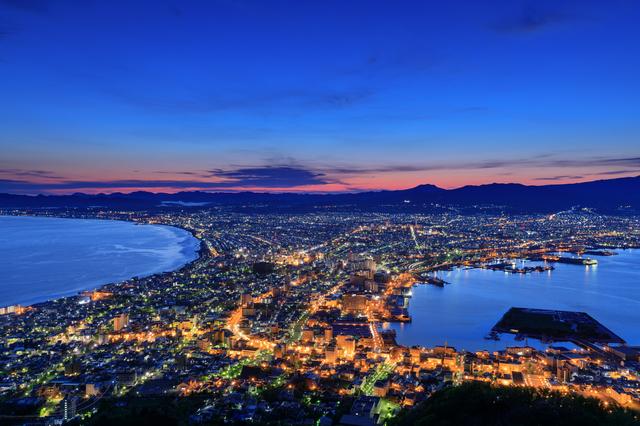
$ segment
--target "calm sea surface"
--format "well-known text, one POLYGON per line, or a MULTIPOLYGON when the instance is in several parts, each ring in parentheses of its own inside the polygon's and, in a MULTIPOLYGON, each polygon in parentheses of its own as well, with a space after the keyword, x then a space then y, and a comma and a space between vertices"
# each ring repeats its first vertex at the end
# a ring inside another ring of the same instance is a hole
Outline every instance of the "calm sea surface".
MULTIPOLYGON (((503 349, 507 343, 512 346, 526 342, 515 342, 512 335, 504 334, 500 341, 485 340, 484 336, 511 306, 586 312, 631 345, 640 345, 640 250, 620 250, 618 256, 590 256, 600 263, 595 266, 584 266, 550 263, 556 269, 545 273, 515 274, 479 269, 439 272, 437 276, 452 284, 441 287, 420 284, 413 288, 413 295, 409 302, 409 312, 413 319, 412 323, 402 324, 398 323, 384 324, 384 329, 392 328, 396 330, 398 344, 430 347, 447 344, 460 350, 464 349, 473 351, 485 349, 491 351, 503 349)), ((544 263, 519 261, 517 267, 540 265, 544 263)), ((530 338, 529 345, 540 348, 547 347, 530 338)))
POLYGON ((24 306, 30 304, 75 294, 80 291, 93 289, 105 284, 127 280, 134 276, 144 277, 159 272, 174 270, 198 257, 199 241, 186 231, 174 227, 155 225, 138 226, 131 222, 106 220, 74 219, 35 217, 0 216, 0 307, 18 303, 24 306))

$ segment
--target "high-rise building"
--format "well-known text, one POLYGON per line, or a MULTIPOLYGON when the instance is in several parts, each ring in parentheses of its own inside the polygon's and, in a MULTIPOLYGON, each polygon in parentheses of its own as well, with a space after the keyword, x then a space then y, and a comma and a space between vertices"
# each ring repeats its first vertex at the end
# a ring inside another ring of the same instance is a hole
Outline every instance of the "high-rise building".
POLYGON ((302 332, 302 341, 307 342, 312 342, 314 339, 314 331, 313 329, 305 328, 302 332))
POLYGON ((121 369, 116 372, 116 384, 119 386, 134 386, 137 379, 137 375, 135 371, 126 369, 121 369))
POLYGON ((247 305, 251 303, 252 303, 252 297, 250 293, 243 293, 241 296, 241 304, 243 305, 247 305))
POLYGON ((20 305, 13 305, 9 306, 0 308, 0 315, 4 315, 7 314, 20 312, 20 305))
POLYGON ((328 363, 335 363, 338 358, 338 351, 335 345, 332 344, 325 347, 325 362, 328 363))
POLYGON ((325 328, 325 342, 328 343, 332 341, 333 337, 333 327, 329 326, 330 327, 325 328))
POLYGON ((283 359, 286 355, 287 351, 287 347, 285 343, 280 343, 274 347, 274 358, 277 359, 283 359))
POLYGON ((128 327, 129 323, 129 315, 126 313, 124 313, 119 316, 113 319, 114 323, 114 331, 119 331, 126 327, 128 327))
POLYGON ((76 397, 72 397, 67 395, 61 402, 61 406, 63 414, 64 420, 70 419, 76 416, 76 397))
POLYGON ((184 355, 180 355, 175 358, 176 362, 176 369, 179 370, 185 370, 189 365, 189 358, 188 356, 183 354, 184 355))
POLYGON ((200 337, 202 338, 198 338, 197 343, 198 350, 199 349, 203 351, 208 351, 210 346, 210 342, 209 339, 200 337))
POLYGON ((82 365, 81 361, 77 360, 74 360, 73 362, 64 366, 65 370, 65 375, 75 375, 82 374, 82 365))
POLYGON ((360 314, 365 312, 367 307, 367 296, 363 294, 346 294, 341 296, 342 309, 344 312, 349 313, 360 314))
POLYGON ((345 350, 346 356, 351 359, 354 355, 356 346, 355 345, 355 339, 351 338, 347 338, 345 341, 345 350))

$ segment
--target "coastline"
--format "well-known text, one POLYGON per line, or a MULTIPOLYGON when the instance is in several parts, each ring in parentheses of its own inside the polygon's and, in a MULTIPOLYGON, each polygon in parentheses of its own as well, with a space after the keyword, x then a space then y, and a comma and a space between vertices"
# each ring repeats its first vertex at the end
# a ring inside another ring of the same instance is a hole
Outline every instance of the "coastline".
MULTIPOLYGON (((208 250, 206 243, 202 239, 198 238, 196 232, 190 229, 184 228, 174 225, 162 225, 165 226, 170 226, 187 231, 191 234, 193 238, 199 241, 199 248, 195 252, 198 256, 197 258, 186 263, 184 265, 192 264, 203 258, 208 250)), ((180 268, 175 268, 178 269, 180 268)))
MULTIPOLYGON (((90 292, 98 290, 105 285, 118 285, 133 279, 143 279, 158 273, 171 272, 178 270, 186 266, 194 264, 203 258, 208 250, 205 242, 201 239, 197 237, 195 231, 175 225, 155 224, 149 224, 188 232, 189 236, 198 241, 197 250, 194 246, 193 252, 196 257, 169 269, 159 269, 160 265, 156 266, 154 272, 139 274, 131 274, 127 278, 114 281, 110 281, 104 278, 104 283, 98 284, 92 283, 83 288, 76 287, 72 290, 53 295, 50 299, 45 295, 29 297, 13 303, 2 303, 1 308, 7 306, 19 306, 23 308, 43 303, 55 301, 75 296, 84 292, 90 292)), ((126 220, 121 218, 75 217, 69 217, 62 215, 50 215, 26 214, 23 212, 16 214, 12 214, 5 212, 0 212, 0 217, 19 217, 38 218, 61 219, 78 219, 90 221, 116 222, 136 224, 141 223, 134 220, 126 220)), ((181 249, 187 246, 182 245, 181 249)))

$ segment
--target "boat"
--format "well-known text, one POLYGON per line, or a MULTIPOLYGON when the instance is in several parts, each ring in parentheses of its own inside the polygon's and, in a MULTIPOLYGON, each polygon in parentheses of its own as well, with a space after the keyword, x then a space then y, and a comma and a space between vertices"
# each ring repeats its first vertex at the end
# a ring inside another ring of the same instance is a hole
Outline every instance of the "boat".
POLYGON ((444 287, 445 281, 437 278, 435 277, 428 277, 426 281, 428 284, 432 284, 437 286, 444 287))
POLYGON ((593 260, 589 258, 584 259, 582 258, 575 258, 559 257, 555 262, 568 264, 583 265, 594 265, 598 264, 598 261, 594 259, 593 260))

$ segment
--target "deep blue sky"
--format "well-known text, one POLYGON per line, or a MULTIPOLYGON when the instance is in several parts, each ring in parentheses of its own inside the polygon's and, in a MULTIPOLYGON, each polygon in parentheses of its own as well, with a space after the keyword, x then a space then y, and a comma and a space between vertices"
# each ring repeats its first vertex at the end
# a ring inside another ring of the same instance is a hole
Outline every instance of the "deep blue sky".
POLYGON ((105 192, 144 189, 153 191, 210 190, 335 191, 410 187, 429 182, 445 188, 496 182, 539 184, 572 182, 640 175, 640 2, 630 1, 273 1, 230 0, 190 1, 0 0, 0 192, 37 193, 105 192))

